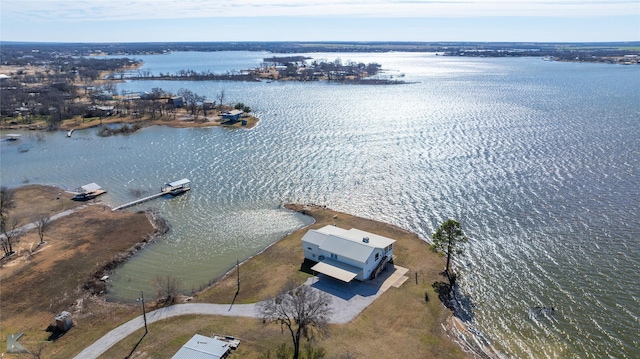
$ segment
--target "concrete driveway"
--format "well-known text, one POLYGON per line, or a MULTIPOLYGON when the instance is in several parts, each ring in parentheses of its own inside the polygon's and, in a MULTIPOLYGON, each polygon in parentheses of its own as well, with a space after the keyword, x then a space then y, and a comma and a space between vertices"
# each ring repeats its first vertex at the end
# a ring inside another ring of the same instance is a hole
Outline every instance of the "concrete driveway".
POLYGON ((397 287, 401 285, 408 279, 405 275, 409 269, 397 266, 390 266, 383 271, 379 277, 373 280, 364 282, 354 281, 347 283, 321 274, 317 277, 309 278, 305 284, 329 294, 332 298, 332 304, 333 312, 330 322, 337 324, 345 324, 351 321, 378 298, 383 293, 392 286, 397 287))
MULTIPOLYGON (((330 322, 337 324, 344 324, 349 322, 353 319, 391 286, 398 287, 408 279, 405 275, 408 269, 397 266, 390 266, 375 280, 364 282, 355 281, 350 284, 322 275, 318 277, 309 278, 305 284, 331 295, 332 299, 333 312, 330 322)), ((230 316, 259 318, 258 303, 250 304, 223 304, 190 303, 186 304, 179 304, 155 310, 146 314, 148 324, 176 316, 192 314, 230 316)), ((144 327, 144 317, 139 316, 112 330, 74 357, 74 359, 83 359, 96 358, 105 352, 112 346, 137 330, 144 327)))
MULTIPOLYGON (((236 304, 232 306, 225 304, 189 303, 187 304, 178 304, 152 311, 146 314, 148 324, 149 324, 172 317, 191 314, 232 316, 243 317, 258 317, 258 313, 256 309, 256 304, 236 304)), ((141 315, 127 322, 112 330, 74 357, 74 359, 81 359, 96 358, 118 342, 144 326, 144 320, 141 315)))

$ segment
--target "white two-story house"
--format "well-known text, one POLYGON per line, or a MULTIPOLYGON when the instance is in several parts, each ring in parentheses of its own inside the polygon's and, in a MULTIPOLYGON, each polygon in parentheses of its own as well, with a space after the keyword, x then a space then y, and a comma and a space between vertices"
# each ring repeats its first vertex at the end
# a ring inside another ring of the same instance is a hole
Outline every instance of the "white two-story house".
POLYGON ((317 262, 311 269, 316 272, 321 273, 348 283, 354 279, 361 281, 373 279, 383 270, 386 264, 393 261, 393 248, 395 240, 354 228, 347 230, 332 225, 328 225, 316 230, 309 230, 302 238, 302 245, 305 258, 317 262))

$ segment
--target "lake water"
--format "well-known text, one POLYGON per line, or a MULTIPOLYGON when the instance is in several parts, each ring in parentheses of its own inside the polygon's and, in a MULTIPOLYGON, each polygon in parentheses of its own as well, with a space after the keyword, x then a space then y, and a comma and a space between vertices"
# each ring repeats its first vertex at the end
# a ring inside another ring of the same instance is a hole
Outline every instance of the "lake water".
MULTIPOLYGON (((449 217, 460 221, 469 240, 466 255, 459 260, 462 290, 474 304, 473 325, 505 358, 640 358, 640 163, 640 67, 551 62, 533 58, 493 59, 456 58, 414 53, 350 54, 306 54, 316 59, 377 62, 392 75, 415 84, 370 86, 323 83, 133 81, 118 85, 123 91, 148 91, 155 86, 175 92, 184 87, 213 100, 222 89, 228 102, 245 102, 262 121, 252 130, 217 128, 193 129, 147 128, 129 136, 97 137, 95 129, 75 132, 71 140, 62 133, 23 132, 22 141, 2 143, 2 186, 38 183, 71 189, 95 181, 109 191, 102 199, 113 206, 158 190, 163 183, 185 177, 193 181, 191 193, 172 199, 158 199, 132 209, 154 207, 173 225, 169 234, 140 253, 112 276, 110 297, 131 300, 142 290, 152 292, 154 276, 171 273, 182 279, 184 290, 196 289, 289 232, 309 223, 309 219, 280 209, 283 202, 321 203, 334 209, 398 225, 429 239, 437 226, 449 217), (556 308, 554 314, 531 309, 538 306, 556 308)), ((271 54, 252 52, 217 52, 143 56, 144 68, 156 73, 190 69, 223 72, 256 66, 271 54)))

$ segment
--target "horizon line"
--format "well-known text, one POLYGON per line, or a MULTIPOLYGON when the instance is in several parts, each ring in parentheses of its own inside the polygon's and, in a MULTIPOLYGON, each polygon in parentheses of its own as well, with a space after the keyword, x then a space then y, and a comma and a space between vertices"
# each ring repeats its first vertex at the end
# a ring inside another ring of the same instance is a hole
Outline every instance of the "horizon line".
POLYGON ((292 43, 325 44, 337 43, 346 44, 614 44, 623 43, 636 44, 640 45, 640 40, 591 41, 493 41, 467 41, 463 40, 455 41, 426 41, 392 40, 388 41, 382 40, 323 40, 319 41, 279 40, 262 40, 218 41, 214 40, 208 41, 94 41, 36 41, 4 40, 0 39, 0 43, 29 44, 146 44, 190 44, 197 43, 223 43, 227 44, 234 43, 292 43))

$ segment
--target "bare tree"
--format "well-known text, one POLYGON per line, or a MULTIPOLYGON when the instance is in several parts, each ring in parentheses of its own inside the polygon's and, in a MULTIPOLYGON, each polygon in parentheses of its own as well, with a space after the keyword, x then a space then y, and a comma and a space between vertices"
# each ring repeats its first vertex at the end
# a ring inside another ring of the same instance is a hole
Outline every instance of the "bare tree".
POLYGON ((105 92, 106 92, 112 95, 112 96, 116 96, 117 94, 117 88, 115 84, 111 82, 108 82, 101 85, 101 89, 105 92))
POLYGON ((51 219, 48 215, 44 214, 43 214, 36 216, 36 225, 38 230, 38 234, 40 239, 39 245, 41 245, 45 243, 43 239, 46 231, 51 221, 51 219))
POLYGON ((8 209, 12 208, 14 205, 14 191, 3 186, 0 189, 0 216, 4 220, 6 217, 8 209))
POLYGON ((225 91, 223 90, 221 90, 220 93, 218 93, 217 97, 219 101, 219 106, 223 106, 225 97, 225 91))
POLYGON ((154 100, 157 100, 161 98, 166 96, 167 92, 161 88, 157 87, 155 87, 151 89, 150 98, 154 100))
POLYGON ((203 115, 205 119, 207 118, 208 110, 212 109, 216 107, 216 101, 206 101, 206 98, 205 101, 203 101, 202 107, 203 115))
POLYGON ((14 253, 13 244, 17 243, 19 239, 22 234, 22 230, 17 228, 17 222, 15 219, 9 222, 6 218, 3 218, 0 224, 2 235, 0 238, 0 245, 1 245, 6 257, 14 253))
POLYGON ((194 120, 197 120, 199 109, 199 104, 205 100, 205 97, 197 94, 187 89, 181 89, 178 91, 178 95, 184 98, 185 103, 186 107, 191 115, 194 116, 194 120))
POLYGON ((305 285, 299 286, 292 282, 288 282, 280 293, 275 298, 269 299, 259 304, 259 312, 265 323, 269 322, 280 324, 282 329, 287 328, 291 335, 294 348, 294 352, 293 359, 298 359, 300 352, 300 341, 303 336, 310 340, 316 335, 322 336, 326 334, 327 328, 328 320, 332 312, 331 303, 331 299, 329 295, 305 285))
POLYGON ((158 299, 167 305, 173 304, 180 290, 181 280, 178 278, 170 274, 163 276, 159 276, 155 278, 154 283, 156 287, 158 299))
POLYGON ((45 357, 44 354, 45 350, 46 342, 40 342, 36 345, 28 352, 30 357, 34 359, 41 359, 45 357))

